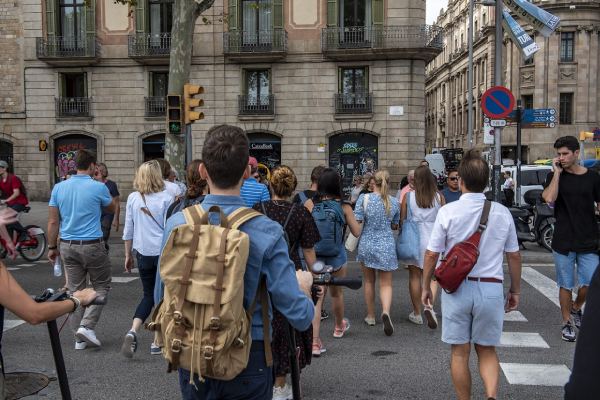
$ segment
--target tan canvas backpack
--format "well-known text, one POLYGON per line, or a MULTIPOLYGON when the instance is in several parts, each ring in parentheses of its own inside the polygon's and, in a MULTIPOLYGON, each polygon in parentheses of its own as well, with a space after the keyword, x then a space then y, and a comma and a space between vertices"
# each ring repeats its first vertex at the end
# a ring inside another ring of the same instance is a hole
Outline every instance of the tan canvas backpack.
MULTIPOLYGON (((262 214, 248 208, 241 208, 225 217, 220 208, 214 205, 206 213, 199 204, 182 210, 187 223, 177 227, 170 233, 160 258, 160 274, 165 286, 163 301, 156 308, 151 322, 146 327, 156 333, 156 341, 169 364, 168 372, 180 367, 190 371, 190 382, 197 373, 202 382, 205 377, 223 380, 231 380, 247 367, 252 340, 250 335, 252 315, 256 301, 256 297, 248 310, 243 307, 244 289, 244 277, 249 251, 249 236, 238 229, 242 224, 262 214), (220 214, 220 225, 211 225, 208 220, 208 213, 220 214)), ((261 296, 266 359, 268 366, 272 364, 269 336, 268 297, 265 283, 261 280, 257 294, 261 296)))

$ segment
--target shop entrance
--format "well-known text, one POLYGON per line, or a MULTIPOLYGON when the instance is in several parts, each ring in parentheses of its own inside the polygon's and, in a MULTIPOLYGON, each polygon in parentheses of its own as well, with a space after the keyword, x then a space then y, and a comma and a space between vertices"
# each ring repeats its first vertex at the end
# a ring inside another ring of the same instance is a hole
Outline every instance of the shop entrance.
POLYGON ((364 132, 348 132, 331 136, 329 140, 329 166, 338 170, 342 178, 342 182, 344 194, 348 196, 352 189, 354 176, 361 176, 369 173, 373 173, 377 170, 378 162, 378 137, 364 132))
POLYGON ((159 158, 164 158, 165 138, 165 133, 157 134, 144 138, 142 142, 143 162, 159 158))
POLYGON ((55 183, 63 180, 69 171, 76 170, 75 157, 78 150, 83 149, 89 150, 97 154, 97 141, 95 138, 81 134, 69 134, 71 135, 62 136, 54 140, 54 171, 55 183))
POLYGON ((248 133, 249 145, 249 150, 250 156, 255 157, 259 164, 259 169, 266 169, 270 172, 274 167, 281 165, 281 138, 275 135, 263 132, 248 133))

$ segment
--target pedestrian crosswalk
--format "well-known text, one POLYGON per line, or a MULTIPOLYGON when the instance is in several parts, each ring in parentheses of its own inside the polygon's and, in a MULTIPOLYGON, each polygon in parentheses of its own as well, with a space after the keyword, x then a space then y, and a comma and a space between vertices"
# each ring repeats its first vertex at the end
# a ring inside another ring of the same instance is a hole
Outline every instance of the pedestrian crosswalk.
MULTIPOLYGON (((501 362, 500 366, 509 384, 514 385, 559 386, 564 386, 568 380, 571 372, 565 364, 544 364, 522 363, 501 362)), ((551 347, 539 332, 514 332, 506 331, 502 333, 501 346, 504 349, 514 348, 518 351, 524 348, 536 348, 542 351, 551 351, 551 347)), ((554 304, 559 307, 558 288, 554 281, 529 265, 522 268, 522 279, 554 304)), ((505 322, 528 322, 527 318, 520 312, 515 311, 505 315, 505 322)), ((515 328, 514 324, 505 324, 505 329, 515 328)), ((502 356, 512 354, 504 352, 502 356)))

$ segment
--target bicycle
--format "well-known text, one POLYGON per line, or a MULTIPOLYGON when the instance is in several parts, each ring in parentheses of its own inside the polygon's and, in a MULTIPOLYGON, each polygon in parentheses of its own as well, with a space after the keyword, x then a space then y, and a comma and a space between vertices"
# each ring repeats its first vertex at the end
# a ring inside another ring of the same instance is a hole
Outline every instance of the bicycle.
MULTIPOLYGON (((24 227, 26 231, 27 238, 19 241, 19 235, 13 232, 13 244, 20 255, 27 261, 34 262, 40 259, 45 253, 47 243, 47 239, 44 230, 36 225, 31 224, 24 227)), ((7 254, 6 243, 4 239, 0 238, 0 258, 5 258, 7 254)), ((27 207, 16 215, 18 219, 22 213, 28 213, 31 209, 31 207, 27 207)))

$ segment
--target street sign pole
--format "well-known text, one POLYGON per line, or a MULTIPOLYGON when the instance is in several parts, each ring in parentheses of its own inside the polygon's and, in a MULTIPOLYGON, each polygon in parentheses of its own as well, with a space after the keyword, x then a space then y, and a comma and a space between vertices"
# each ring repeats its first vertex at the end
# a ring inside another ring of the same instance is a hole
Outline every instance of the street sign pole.
MULTIPOLYGON (((502 85, 502 76, 503 72, 502 63, 503 29, 502 24, 503 0, 496 0, 495 19, 495 54, 494 83, 497 87, 502 85)), ((492 181, 494 201, 499 202, 500 200, 500 176, 502 160, 501 157, 501 147, 502 127, 494 128, 495 152, 492 181)))
POLYGON ((516 137, 517 153, 517 177, 516 195, 517 199, 516 204, 521 206, 521 159, 522 155, 521 150, 521 118, 522 108, 521 101, 519 98, 517 101, 516 117, 517 117, 516 137))
POLYGON ((191 162, 193 158, 192 145, 192 124, 186 124, 185 127, 185 162, 184 166, 186 166, 191 162))

